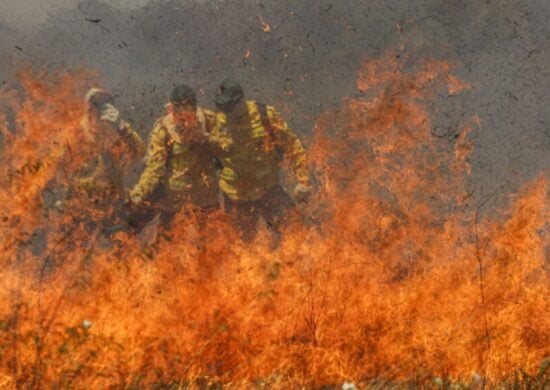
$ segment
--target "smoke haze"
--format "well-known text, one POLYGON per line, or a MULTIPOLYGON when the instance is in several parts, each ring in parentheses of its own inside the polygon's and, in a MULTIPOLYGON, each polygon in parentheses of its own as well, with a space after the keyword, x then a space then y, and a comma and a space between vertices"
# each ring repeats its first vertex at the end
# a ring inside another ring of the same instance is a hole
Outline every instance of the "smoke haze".
POLYGON ((454 66, 454 74, 474 87, 462 97, 441 96, 441 104, 434 108, 435 132, 442 135, 441 142, 451 142, 465 120, 476 113, 481 119, 480 131, 474 133, 472 192, 479 200, 500 187, 511 190, 550 166, 550 73, 547 65, 550 61, 550 4, 545 0, 520 1, 504 0, 498 2, 458 1, 316 0, 263 2, 250 0, 168 1, 139 1, 3 0, 0 4, 0 74, 5 88, 12 87, 16 70, 24 67, 45 74, 84 68, 99 71, 103 87, 113 90, 125 115, 145 134, 159 114, 172 86, 179 83, 187 83, 198 89, 200 104, 210 107, 217 84, 227 76, 241 80, 248 96, 279 107, 293 128, 306 139, 311 133, 316 115, 328 109, 337 107, 342 97, 359 95, 354 82, 362 61, 380 56, 387 50, 403 48, 403 61, 410 57, 445 59, 454 66))

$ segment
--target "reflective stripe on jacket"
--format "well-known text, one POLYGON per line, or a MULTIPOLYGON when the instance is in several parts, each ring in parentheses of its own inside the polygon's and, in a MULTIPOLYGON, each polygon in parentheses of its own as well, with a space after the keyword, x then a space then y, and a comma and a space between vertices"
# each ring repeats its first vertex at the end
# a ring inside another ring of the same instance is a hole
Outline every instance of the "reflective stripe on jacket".
POLYGON ((217 149, 216 153, 223 167, 220 175, 219 184, 220 188, 230 199, 238 201, 247 201, 260 199, 273 187, 279 183, 279 173, 283 160, 287 161, 298 182, 305 184, 310 183, 306 165, 306 154, 301 142, 271 105, 266 107, 267 119, 271 128, 266 129, 258 104, 253 101, 247 101, 248 117, 246 122, 235 125, 228 123, 226 115, 222 113, 218 113, 219 124, 211 134, 210 139, 217 149))
POLYGON ((159 119, 152 130, 146 158, 146 167, 139 180, 130 193, 131 198, 138 202, 148 197, 159 183, 164 186, 166 190, 178 194, 179 198, 187 198, 197 205, 204 207, 215 206, 218 201, 218 189, 214 159, 208 140, 208 133, 216 124, 216 116, 214 112, 198 108, 197 113, 198 122, 205 134, 204 141, 183 142, 179 136, 178 129, 171 114, 167 114, 159 119))

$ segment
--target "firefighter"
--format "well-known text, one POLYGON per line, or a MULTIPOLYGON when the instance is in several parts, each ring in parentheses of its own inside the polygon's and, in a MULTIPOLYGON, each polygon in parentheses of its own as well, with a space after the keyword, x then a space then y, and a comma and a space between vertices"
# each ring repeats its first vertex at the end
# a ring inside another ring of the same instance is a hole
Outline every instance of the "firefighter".
POLYGON ((126 230, 127 226, 124 204, 126 191, 123 179, 129 174, 130 168, 144 155, 144 146, 141 138, 128 122, 122 119, 119 111, 114 105, 114 96, 108 92, 98 88, 91 88, 85 96, 87 111, 81 122, 81 131, 78 138, 77 152, 65 153, 60 163, 71 173, 64 200, 58 199, 55 204, 56 208, 68 212, 84 224, 89 232, 98 232, 97 236, 106 247, 110 246, 110 238, 118 231, 126 230))
POLYGON ((186 204, 197 214, 207 216, 209 212, 218 208, 219 204, 215 158, 209 146, 209 134, 216 125, 217 118, 214 112, 198 107, 195 91, 189 86, 182 85, 174 87, 163 116, 156 121, 152 130, 146 158, 146 166, 139 180, 129 194, 130 204, 139 205, 152 200, 156 189, 161 188, 161 198, 157 205, 160 210, 157 214, 164 226, 168 228, 176 213, 186 204))
POLYGON ((84 162, 78 170, 75 180, 74 186, 78 192, 84 193, 97 201, 113 199, 123 199, 125 194, 123 177, 128 173, 127 169, 144 154, 145 150, 142 139, 129 123, 121 118, 120 112, 114 105, 113 95, 99 88, 91 88, 86 95, 87 113, 81 123, 83 134, 83 144, 82 152, 89 154, 84 156, 84 162))
POLYGON ((309 175, 307 171, 305 150, 301 142, 274 108, 255 101, 245 100, 243 88, 235 81, 227 79, 219 86, 215 100, 218 111, 219 125, 211 136, 211 142, 216 145, 218 157, 222 166, 219 183, 228 210, 235 209, 246 240, 252 239, 257 221, 260 215, 271 228, 278 234, 278 228, 288 209, 293 208, 294 202, 280 185, 279 176, 283 162, 287 162, 294 175, 296 182, 293 193, 294 199, 299 202, 306 201, 310 193, 309 175))

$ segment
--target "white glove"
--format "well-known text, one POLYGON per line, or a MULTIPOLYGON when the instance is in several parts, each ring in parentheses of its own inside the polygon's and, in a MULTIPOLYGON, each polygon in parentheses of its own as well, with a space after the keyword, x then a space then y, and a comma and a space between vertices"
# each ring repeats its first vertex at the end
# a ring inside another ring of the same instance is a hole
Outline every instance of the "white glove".
POLYGON ((107 102, 103 107, 100 113, 100 119, 106 121, 110 122, 114 124, 118 124, 120 121, 120 113, 118 109, 111 104, 107 102))
POLYGON ((294 188, 293 194, 295 199, 298 203, 305 203, 308 201, 311 194, 311 187, 307 185, 300 183, 298 183, 294 188))

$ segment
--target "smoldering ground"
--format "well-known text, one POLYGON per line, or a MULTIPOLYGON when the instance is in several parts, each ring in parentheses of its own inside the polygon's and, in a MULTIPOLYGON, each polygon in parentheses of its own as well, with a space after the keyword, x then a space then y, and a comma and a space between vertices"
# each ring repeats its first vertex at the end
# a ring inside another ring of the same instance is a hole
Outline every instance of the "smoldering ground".
POLYGON ((188 83, 198 89, 201 104, 211 107, 216 85, 227 76, 242 80, 249 97, 279 106, 295 131, 307 139, 318 114, 337 105, 342 97, 358 95, 355 80, 362 60, 378 57, 388 49, 402 49, 403 59, 424 57, 448 60, 454 67, 454 74, 474 87, 460 97, 442 96, 434 108, 434 134, 444 142, 452 142, 464 121, 476 113, 481 118, 481 127, 471 135, 475 140, 471 189, 474 199, 483 199, 500 187, 505 194, 550 166, 550 113, 548 109, 550 74, 547 65, 550 60, 550 4, 544 0, 461 1, 313 0, 292 1, 214 0, 125 1, 71 0, 26 1, 4 0, 0 6, 0 69, 4 88, 13 86, 16 70, 26 68, 43 75, 83 68, 99 71, 104 87, 114 90, 122 110, 144 135, 159 114, 172 86, 179 83, 188 83))

